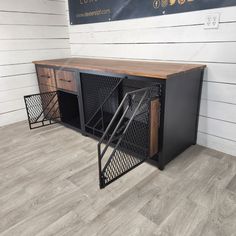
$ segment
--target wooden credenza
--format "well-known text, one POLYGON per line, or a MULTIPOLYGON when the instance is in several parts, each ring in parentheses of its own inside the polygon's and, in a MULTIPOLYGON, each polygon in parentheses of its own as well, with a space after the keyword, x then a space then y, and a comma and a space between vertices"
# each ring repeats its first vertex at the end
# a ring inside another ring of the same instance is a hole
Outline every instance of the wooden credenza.
POLYGON ((204 65, 180 64, 136 61, 77 58, 67 58, 54 60, 38 61, 34 62, 37 72, 40 94, 28 95, 25 99, 30 128, 34 128, 59 122, 68 127, 76 129, 85 135, 99 139, 98 149, 100 188, 104 187, 145 161, 155 163, 162 171, 165 165, 190 146, 196 143, 198 124, 198 120, 204 65), (113 149, 113 153, 107 153, 109 149, 113 149), (105 142, 105 148, 100 147, 105 142))

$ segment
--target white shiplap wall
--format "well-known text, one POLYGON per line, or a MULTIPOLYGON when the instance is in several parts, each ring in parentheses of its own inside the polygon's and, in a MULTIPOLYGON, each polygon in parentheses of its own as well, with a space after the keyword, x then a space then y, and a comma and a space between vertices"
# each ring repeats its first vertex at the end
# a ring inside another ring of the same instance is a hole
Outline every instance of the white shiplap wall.
POLYGON ((34 65, 30 62, 34 60, 58 58, 70 56, 70 51, 68 29, 65 7, 65 1, 55 0, 0 0, 0 126, 12 123, 26 119, 26 112, 24 106, 23 96, 28 94, 37 93, 38 89, 34 65))
POLYGON ((69 30, 70 34, 70 41, 72 56, 93 57, 116 58, 151 60, 207 64, 208 68, 205 74, 204 81, 199 124, 198 143, 236 156, 236 13, 236 7, 223 8, 155 17, 112 22, 101 23, 84 25, 70 26, 69 30), (204 30, 204 24, 205 16, 210 13, 220 13, 220 24, 219 29, 204 30))

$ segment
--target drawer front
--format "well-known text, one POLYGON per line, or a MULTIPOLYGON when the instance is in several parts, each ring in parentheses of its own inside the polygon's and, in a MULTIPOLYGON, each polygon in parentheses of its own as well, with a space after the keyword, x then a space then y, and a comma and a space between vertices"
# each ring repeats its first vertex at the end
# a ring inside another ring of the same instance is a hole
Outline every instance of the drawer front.
POLYGON ((76 73, 72 71, 59 70, 55 70, 56 79, 57 83, 57 87, 62 89, 74 92, 77 92, 76 74, 76 73))
POLYGON ((54 74, 54 70, 51 68, 44 67, 40 66, 37 66, 38 82, 40 83, 38 84, 45 85, 53 87, 56 87, 56 83, 54 74))
POLYGON ((40 93, 53 92, 57 90, 55 89, 57 88, 53 87, 47 85, 39 84, 40 93))

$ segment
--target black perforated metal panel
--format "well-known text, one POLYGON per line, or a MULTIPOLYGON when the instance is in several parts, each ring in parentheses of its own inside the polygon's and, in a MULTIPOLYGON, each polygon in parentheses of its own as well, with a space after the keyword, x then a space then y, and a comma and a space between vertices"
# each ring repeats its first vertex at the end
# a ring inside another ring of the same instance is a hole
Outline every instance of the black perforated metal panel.
POLYGON ((98 133, 102 134, 109 123, 119 104, 119 94, 118 85, 122 82, 122 78, 89 74, 82 73, 80 77, 81 78, 81 82, 83 94, 84 111, 85 121, 85 126, 88 132, 99 135, 98 133))

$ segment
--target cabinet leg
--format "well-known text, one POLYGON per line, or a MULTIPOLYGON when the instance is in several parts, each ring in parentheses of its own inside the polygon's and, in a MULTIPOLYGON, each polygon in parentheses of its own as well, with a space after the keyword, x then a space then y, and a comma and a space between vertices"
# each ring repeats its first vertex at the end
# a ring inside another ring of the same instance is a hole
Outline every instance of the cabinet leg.
POLYGON ((160 157, 159 159, 158 166, 159 170, 163 171, 165 167, 165 165, 161 159, 160 157))
POLYGON ((89 137, 87 133, 84 131, 81 133, 84 137, 89 137))
POLYGON ((164 170, 165 166, 163 165, 158 165, 158 169, 162 171, 164 170))

